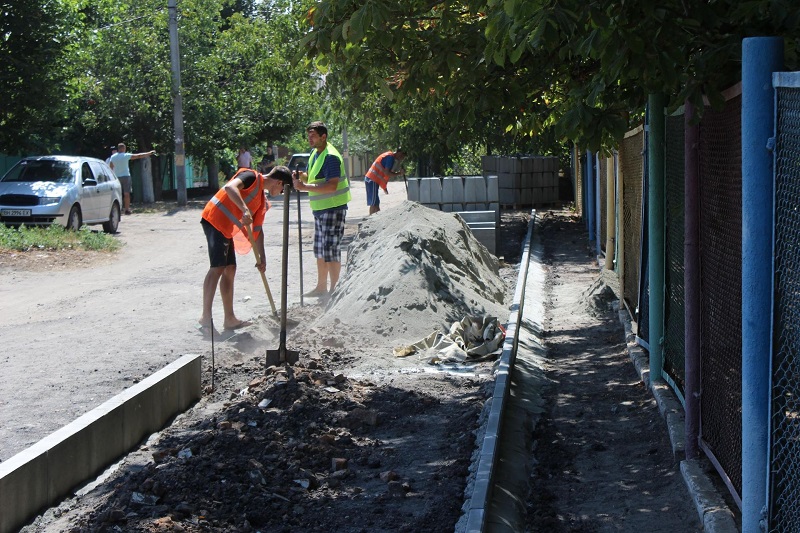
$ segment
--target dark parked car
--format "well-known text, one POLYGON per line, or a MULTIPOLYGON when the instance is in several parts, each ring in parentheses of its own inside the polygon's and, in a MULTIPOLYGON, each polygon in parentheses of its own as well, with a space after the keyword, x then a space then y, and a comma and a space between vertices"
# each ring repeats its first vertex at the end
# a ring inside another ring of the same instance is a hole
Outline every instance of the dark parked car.
POLYGON ((109 166, 102 160, 88 157, 60 156, 27 157, 19 161, 0 180, 0 222, 9 226, 30 225, 49 225, 56 223, 75 231, 84 224, 102 224, 105 232, 116 233, 119 225, 122 194, 121 185, 109 166))

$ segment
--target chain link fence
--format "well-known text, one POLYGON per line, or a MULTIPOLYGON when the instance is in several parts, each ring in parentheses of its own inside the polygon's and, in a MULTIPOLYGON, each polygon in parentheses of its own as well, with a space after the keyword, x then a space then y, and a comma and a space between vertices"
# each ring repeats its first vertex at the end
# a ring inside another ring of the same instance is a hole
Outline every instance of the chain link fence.
POLYGON ((665 154, 665 264, 666 268, 665 275, 663 369, 665 379, 670 382, 678 397, 683 401, 685 389, 685 336, 684 319, 685 315, 684 282, 684 193, 685 189, 684 152, 685 129, 683 112, 666 117, 665 154))
POLYGON ((778 87, 776 93, 777 121, 775 181, 774 303, 771 401, 770 498, 770 532, 796 531, 800 522, 800 209, 800 95, 800 89, 795 87, 778 87))
MULTIPOLYGON (((622 181, 622 218, 621 222, 623 235, 620 245, 623 257, 622 290, 624 303, 632 317, 636 318, 639 299, 639 278, 642 212, 642 203, 644 164, 643 152, 644 148, 644 131, 641 126, 627 133, 620 146, 619 151, 619 174, 622 181)), ((636 324, 640 330, 642 325, 636 324)))
POLYGON ((699 126, 700 208, 701 317, 701 447, 713 462, 739 503, 742 486, 742 376, 742 254, 741 94, 728 100, 723 110, 706 109, 699 126))

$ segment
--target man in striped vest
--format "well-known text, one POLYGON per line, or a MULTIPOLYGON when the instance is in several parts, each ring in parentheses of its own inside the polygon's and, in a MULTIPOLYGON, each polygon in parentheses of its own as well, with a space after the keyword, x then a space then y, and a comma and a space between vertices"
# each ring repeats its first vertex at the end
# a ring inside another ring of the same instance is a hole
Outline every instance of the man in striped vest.
POLYGON ((406 155, 403 149, 399 148, 393 152, 389 151, 383 153, 375 159, 365 176, 366 197, 370 215, 380 211, 379 186, 388 195, 388 183, 391 177, 404 174, 402 167, 397 171, 392 170, 396 161, 399 163, 405 159, 406 155))
POLYGON ((315 219, 314 254, 316 259, 318 276, 316 287, 304 296, 313 297, 323 297, 329 295, 334 289, 339 279, 341 268, 341 252, 340 247, 343 236, 348 202, 352 198, 342 156, 327 140, 328 133, 326 125, 321 121, 311 122, 307 128, 307 137, 310 145, 313 149, 309 157, 308 172, 293 172, 293 183, 295 190, 308 192, 310 205, 315 219))
POLYGON ((240 168, 237 172, 207 203, 202 213, 201 223, 207 239, 210 264, 203 286, 203 309, 198 327, 205 334, 211 333, 213 299, 219 284, 224 313, 223 328, 231 330, 247 326, 249 322, 237 318, 233 309, 234 281, 236 270, 234 235, 248 227, 252 230, 255 243, 259 253, 260 263, 255 267, 263 273, 266 267, 265 259, 264 238, 262 226, 269 203, 264 192, 274 196, 282 194, 284 183, 291 181, 291 173, 286 166, 277 166, 265 175, 248 168, 240 168))

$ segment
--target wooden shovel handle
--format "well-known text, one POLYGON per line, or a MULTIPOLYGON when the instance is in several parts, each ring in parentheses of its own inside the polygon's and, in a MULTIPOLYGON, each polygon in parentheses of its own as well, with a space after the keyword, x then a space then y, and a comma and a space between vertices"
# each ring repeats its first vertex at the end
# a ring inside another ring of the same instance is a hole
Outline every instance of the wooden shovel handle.
MULTIPOLYGON (((273 315, 277 318, 277 311, 266 277, 265 273, 259 270, 266 293, 268 297, 273 315)), ((245 225, 244 230, 251 244, 256 260, 257 264, 261 263, 261 258, 252 234, 252 230, 250 225, 245 225)))

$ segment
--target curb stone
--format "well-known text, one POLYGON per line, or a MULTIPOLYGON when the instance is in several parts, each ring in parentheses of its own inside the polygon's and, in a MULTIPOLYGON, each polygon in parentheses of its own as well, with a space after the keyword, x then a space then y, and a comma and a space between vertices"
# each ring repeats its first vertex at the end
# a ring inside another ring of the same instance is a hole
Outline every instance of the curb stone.
POLYGON ((714 533, 740 533, 735 517, 722 496, 711 481, 703 464, 708 460, 700 459, 681 459, 685 453, 685 420, 682 406, 666 383, 658 382, 651 384, 649 377, 649 355, 636 341, 632 331, 630 319, 623 309, 619 309, 618 316, 625 329, 626 349, 643 383, 651 390, 657 403, 661 416, 665 419, 675 460, 680 462, 680 469, 689 493, 694 503, 705 532, 714 533))

